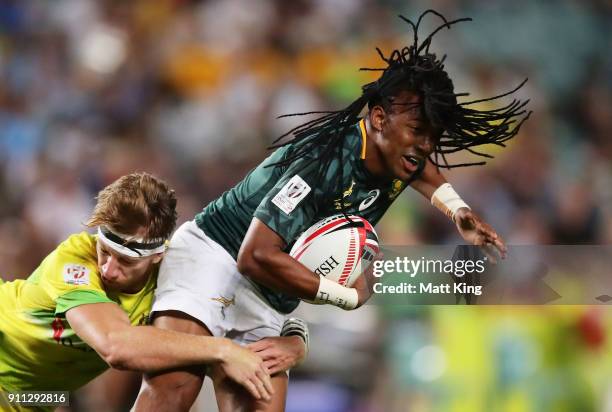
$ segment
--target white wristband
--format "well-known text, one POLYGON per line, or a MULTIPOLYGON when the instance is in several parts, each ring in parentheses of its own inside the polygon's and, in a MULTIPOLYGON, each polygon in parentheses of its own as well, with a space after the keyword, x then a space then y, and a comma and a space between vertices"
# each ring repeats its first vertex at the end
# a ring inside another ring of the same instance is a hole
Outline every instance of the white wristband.
POLYGON ((322 276, 321 275, 319 287, 314 302, 316 304, 331 304, 346 310, 350 310, 356 308, 358 303, 358 294, 356 289, 343 286, 322 276))
POLYGON ((454 221, 454 216, 458 209, 463 208, 471 209, 469 207, 454 190, 450 183, 444 183, 436 189, 431 198, 431 204, 441 211, 454 221))

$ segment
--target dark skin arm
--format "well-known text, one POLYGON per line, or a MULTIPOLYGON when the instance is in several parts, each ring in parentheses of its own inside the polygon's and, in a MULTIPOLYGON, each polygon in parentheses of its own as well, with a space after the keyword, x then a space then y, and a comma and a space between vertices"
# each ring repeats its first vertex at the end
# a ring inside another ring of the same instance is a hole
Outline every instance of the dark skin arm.
MULTIPOLYGON (((471 244, 486 247, 490 245, 494 246, 504 258, 507 252, 506 246, 503 240, 492 227, 482 220, 478 215, 468 208, 460 208, 456 213, 454 219, 457 229, 464 240, 471 244)), ((436 166, 427 159, 427 163, 420 177, 413 182, 411 186, 429 200, 437 188, 441 185, 448 182, 436 166)), ((489 256, 491 256, 490 251, 485 250, 489 256)))
POLYGON ((416 190, 428 200, 431 198, 436 189, 447 181, 440 171, 431 161, 427 160, 426 165, 420 177, 412 182, 410 186, 416 190))
MULTIPOLYGON (((257 218, 254 217, 242 243, 238 256, 237 262, 240 273, 270 288, 302 299, 314 300, 319 287, 320 277, 283 251, 286 245, 283 239, 275 232, 257 218)), ((357 281, 354 286, 359 296, 359 305, 365 302, 370 295, 363 275, 357 281)))

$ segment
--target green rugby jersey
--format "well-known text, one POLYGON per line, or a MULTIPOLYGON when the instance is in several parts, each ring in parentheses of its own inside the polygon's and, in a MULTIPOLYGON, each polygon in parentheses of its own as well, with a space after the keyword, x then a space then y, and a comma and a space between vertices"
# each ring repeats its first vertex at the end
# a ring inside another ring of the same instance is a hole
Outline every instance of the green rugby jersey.
MULTIPOLYGON (((404 190, 408 183, 397 180, 381 180, 374 177, 367 171, 364 164, 366 141, 365 125, 362 119, 344 140, 343 155, 343 165, 336 158, 332 161, 323 179, 317 179, 320 165, 316 162, 304 167, 308 160, 319 155, 314 152, 306 158, 297 160, 285 167, 267 166, 287 158, 295 150, 291 144, 278 149, 247 175, 241 182, 204 208, 196 217, 196 223, 211 238, 221 245, 236 259, 242 242, 253 217, 258 218, 286 241, 288 251, 299 235, 321 219, 340 213, 342 201, 347 213, 362 216, 374 225, 378 222, 397 196, 404 190), (338 173, 343 166, 343 183, 339 185, 338 173)), ((297 307, 299 300, 259 285, 262 292, 272 306, 281 313, 289 313, 297 307)))

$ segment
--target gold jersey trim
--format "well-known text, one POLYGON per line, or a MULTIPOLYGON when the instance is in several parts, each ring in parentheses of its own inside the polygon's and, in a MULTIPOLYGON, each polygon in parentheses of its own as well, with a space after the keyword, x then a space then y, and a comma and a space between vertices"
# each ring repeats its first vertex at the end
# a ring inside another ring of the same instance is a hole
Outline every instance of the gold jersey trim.
POLYGON ((366 154, 366 150, 367 136, 365 124, 365 119, 361 119, 359 122, 359 126, 361 133, 362 141, 362 145, 360 158, 365 160, 366 154))

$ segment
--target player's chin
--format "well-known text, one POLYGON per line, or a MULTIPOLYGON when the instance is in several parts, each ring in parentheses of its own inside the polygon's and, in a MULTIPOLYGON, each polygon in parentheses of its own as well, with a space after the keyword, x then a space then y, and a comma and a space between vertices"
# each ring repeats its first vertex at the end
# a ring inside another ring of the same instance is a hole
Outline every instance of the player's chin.
POLYGON ((402 181, 406 181, 410 179, 413 176, 414 172, 405 168, 401 165, 396 169, 394 174, 396 178, 402 181))
POLYGON ((101 277, 102 284, 103 284, 106 290, 111 291, 116 291, 121 290, 122 286, 119 282, 110 280, 103 277, 101 277))

